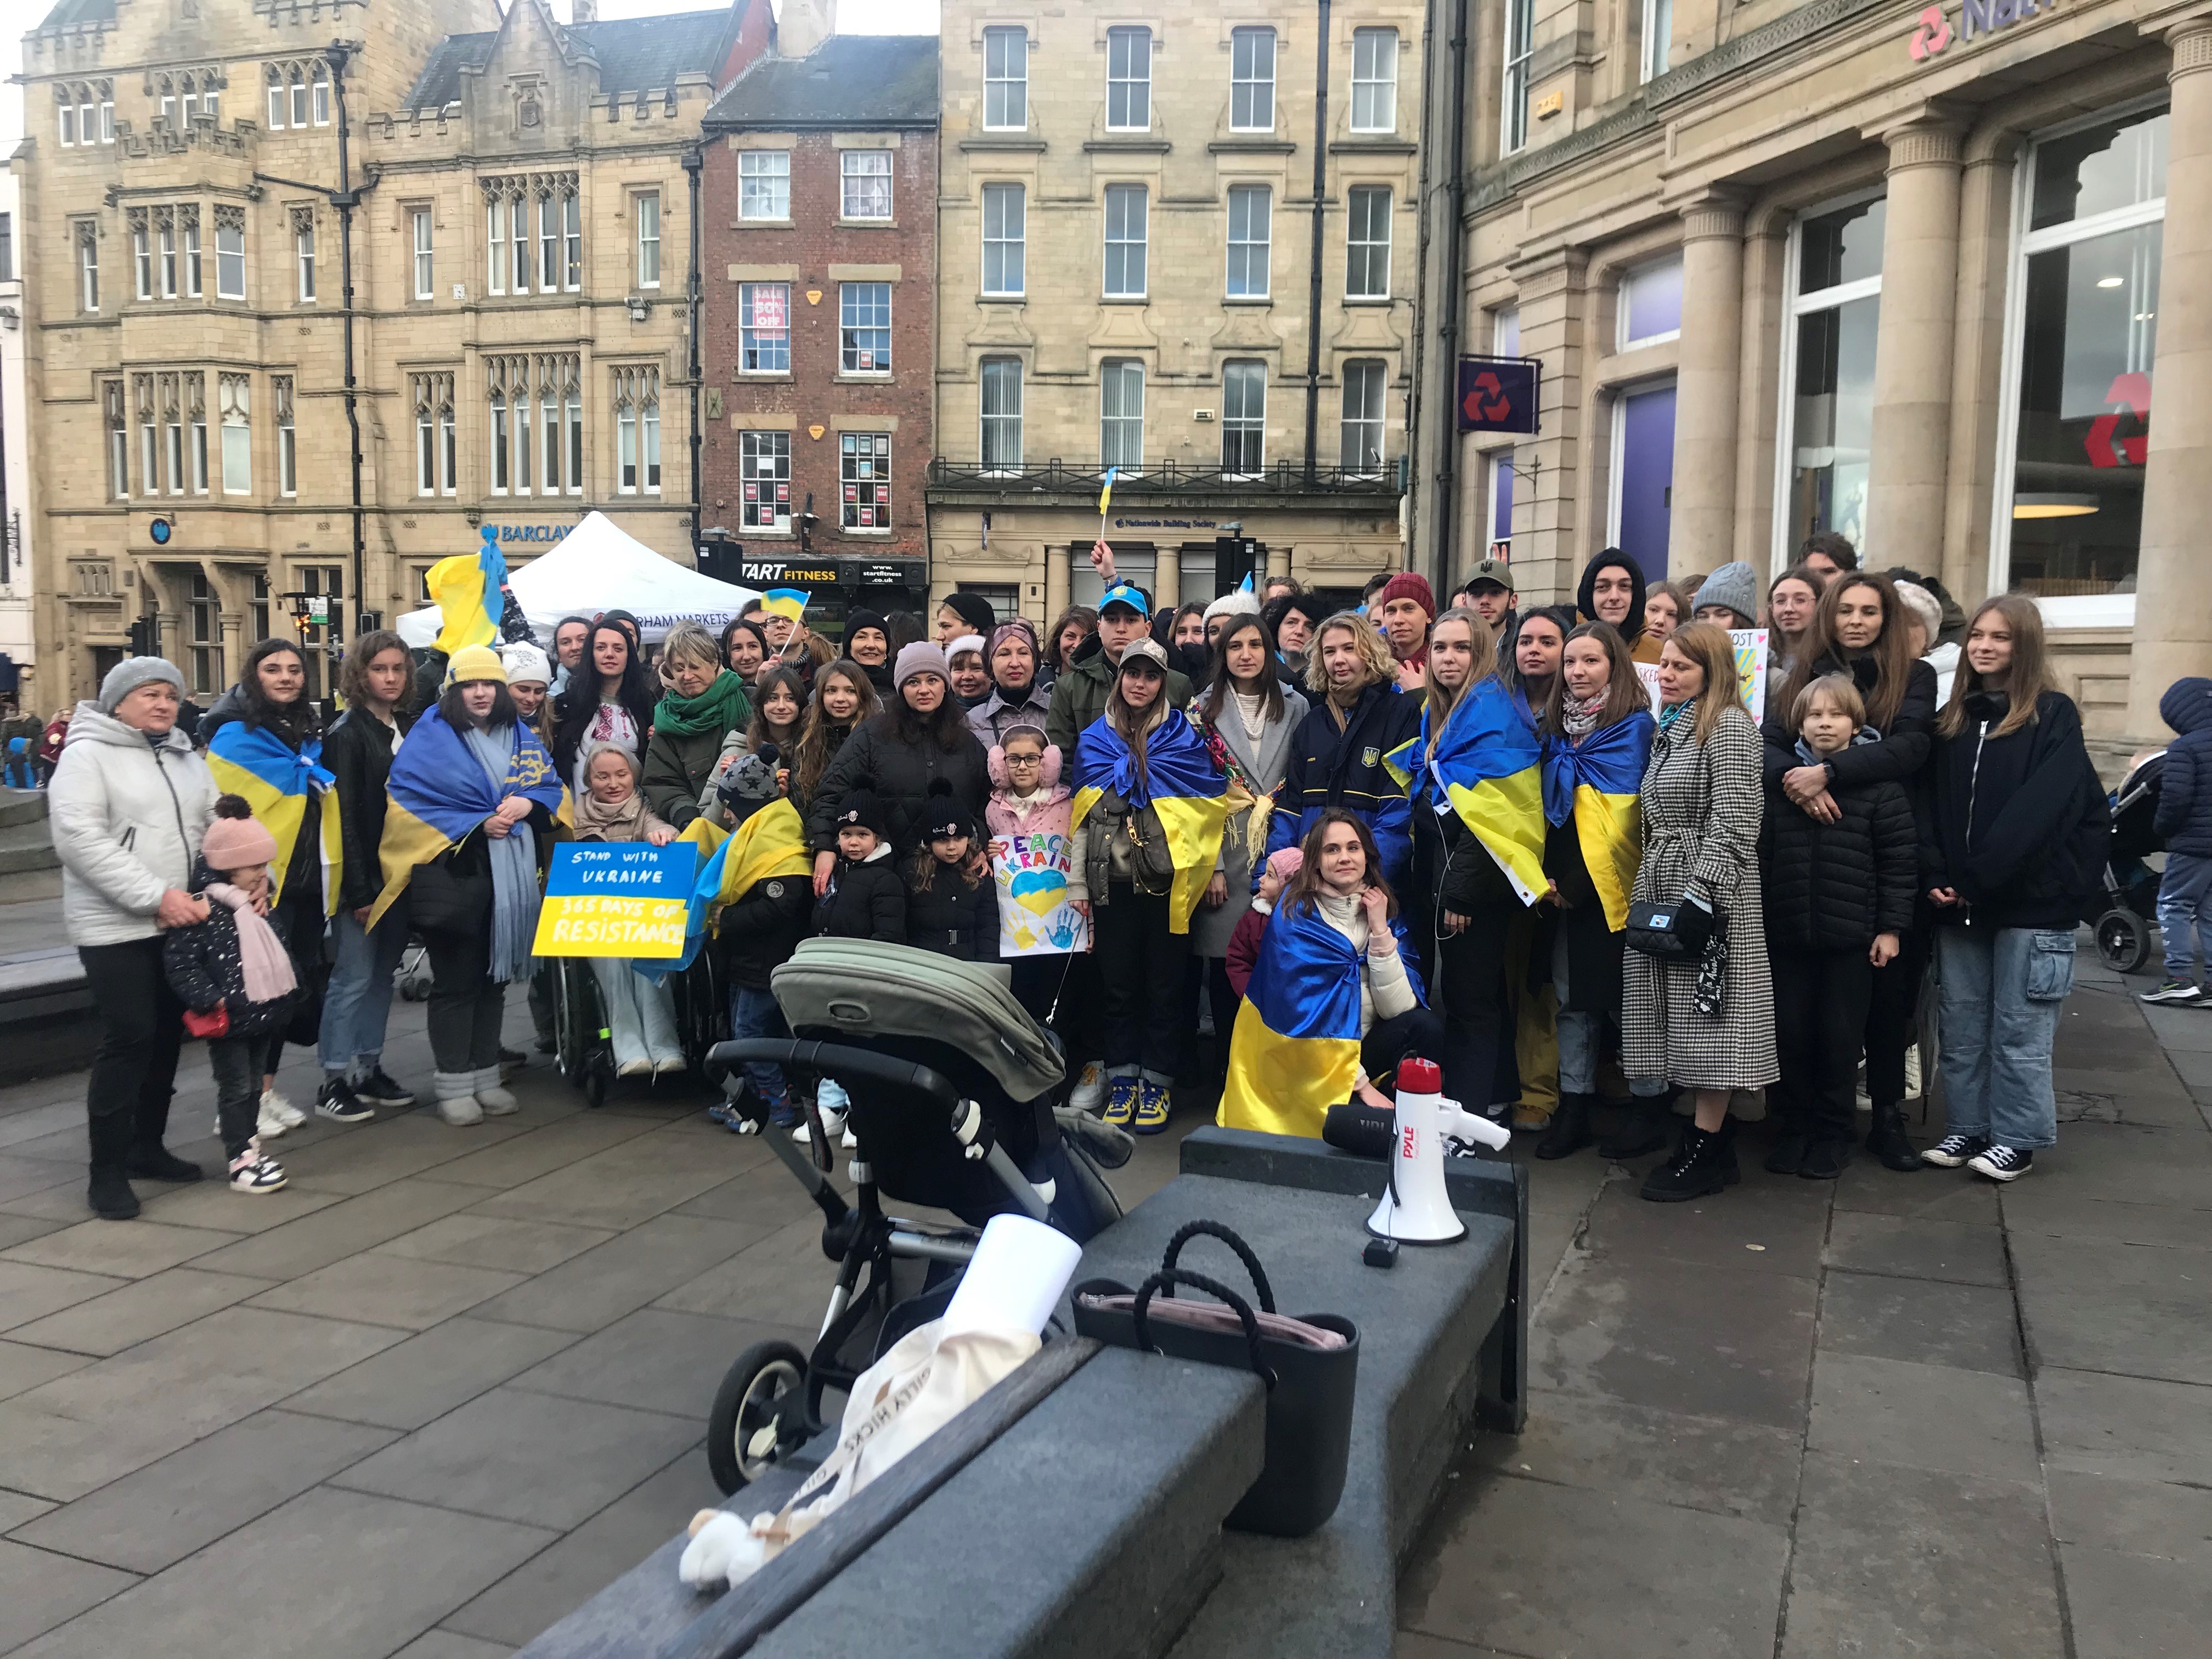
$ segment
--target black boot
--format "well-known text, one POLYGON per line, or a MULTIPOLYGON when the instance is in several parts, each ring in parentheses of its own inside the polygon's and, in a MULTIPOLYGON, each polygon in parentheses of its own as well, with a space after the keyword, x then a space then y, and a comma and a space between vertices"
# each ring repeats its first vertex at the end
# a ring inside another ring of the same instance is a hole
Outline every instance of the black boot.
POLYGON ((1590 1096, 1562 1091, 1559 1103, 1536 1144, 1534 1154, 1541 1160, 1562 1159, 1594 1143, 1596 1138, 1589 1125, 1590 1096))
POLYGON ((123 1112, 89 1115, 88 1127, 91 1158, 88 1202, 95 1213, 106 1219, 130 1219, 137 1216, 141 1209, 126 1174, 135 1136, 133 1119, 123 1112))
POLYGON ((1923 1167, 1923 1161, 1908 1138, 1900 1106, 1894 1103, 1885 1105, 1878 1103, 1873 1109, 1871 1125, 1864 1146, 1886 1168, 1900 1173, 1916 1171, 1923 1167))
POLYGON ((89 1206, 100 1218, 117 1220, 136 1218, 142 1209, 127 1178, 119 1169, 102 1168, 93 1170, 87 1195, 89 1206))
POLYGON ((1650 1173, 1643 1184, 1639 1196, 1648 1200, 1662 1202, 1684 1201, 1723 1191, 1727 1181, 1721 1164, 1722 1134, 1698 1128, 1693 1121, 1685 1127, 1680 1145, 1673 1158, 1650 1173))
POLYGON ((171 1182, 191 1182, 203 1179, 204 1171, 196 1164, 179 1158, 158 1142, 134 1149, 126 1164, 127 1174, 143 1178, 171 1182))
POLYGON ((1811 1141, 1811 1135, 1793 1115, 1773 1113, 1771 1119, 1775 1131, 1774 1141, 1762 1164, 1766 1172, 1780 1175, 1793 1175, 1800 1172, 1811 1141))
POLYGON ((1600 1157, 1616 1161, 1629 1159, 1662 1149, 1667 1145, 1672 1113, 1668 1096, 1632 1097, 1613 1134, 1600 1139, 1597 1148, 1600 1157))

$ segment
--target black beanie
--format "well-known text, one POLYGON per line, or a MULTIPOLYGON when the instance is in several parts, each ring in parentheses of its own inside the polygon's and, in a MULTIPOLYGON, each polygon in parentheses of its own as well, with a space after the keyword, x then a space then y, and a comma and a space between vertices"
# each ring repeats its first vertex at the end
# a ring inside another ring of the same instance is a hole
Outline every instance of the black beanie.
POLYGON ((886 818, 882 804, 874 793, 866 789, 855 789, 845 796, 833 823, 833 830, 852 828, 866 829, 881 839, 887 836, 886 818))
POLYGON ((946 595, 940 602, 941 608, 951 608, 967 625, 967 630, 988 637, 996 624, 997 617, 989 599, 979 593, 956 591, 946 595))
POLYGON ((882 614, 866 609, 856 609, 848 613, 842 636, 844 653, 850 657, 853 642, 858 632, 865 629, 872 628, 883 634, 888 648, 890 639, 889 622, 882 614))
POLYGON ((975 840, 973 821, 954 799, 951 781, 944 779, 934 780, 928 785, 925 810, 925 838, 929 841, 957 836, 975 840))

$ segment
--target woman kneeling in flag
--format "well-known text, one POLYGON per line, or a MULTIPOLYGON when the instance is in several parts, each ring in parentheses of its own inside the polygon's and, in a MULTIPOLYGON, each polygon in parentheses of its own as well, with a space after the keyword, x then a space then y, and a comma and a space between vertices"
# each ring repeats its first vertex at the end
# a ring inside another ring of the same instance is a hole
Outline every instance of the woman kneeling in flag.
POLYGON ((564 799, 551 756, 536 735, 518 720, 501 658, 486 646, 472 645, 454 653, 441 698, 416 723, 395 756, 387 781, 390 800, 380 848, 386 885, 369 921, 372 927, 404 894, 407 924, 424 939, 434 980, 427 1010, 439 1111, 447 1123, 461 1127, 515 1109, 516 1101, 501 1085, 498 1050, 506 985, 528 973, 539 900, 535 837, 548 833, 564 799))
POLYGON ((1154 1134, 1168 1127, 1170 1088, 1179 1067, 1188 1018, 1187 974, 1191 920, 1201 901, 1218 905, 1226 895, 1220 848, 1228 810, 1227 781, 1185 714, 1167 705, 1165 652, 1157 642, 1141 637, 1125 646, 1105 711, 1077 739, 1071 830, 1087 890, 1103 997, 1103 1057, 1110 1085, 1105 1121, 1154 1134))
POLYGON ((1282 894, 1262 935, 1259 955, 1234 1031, 1218 1121, 1225 1127, 1319 1138, 1328 1108, 1356 1098, 1386 1109, 1394 1103, 1376 1086, 1407 1055, 1441 1056, 1446 1052, 1443 1024, 1422 1004, 1423 985, 1403 944, 1407 936, 1370 830, 1348 810, 1326 808, 1304 840, 1302 868, 1282 894))

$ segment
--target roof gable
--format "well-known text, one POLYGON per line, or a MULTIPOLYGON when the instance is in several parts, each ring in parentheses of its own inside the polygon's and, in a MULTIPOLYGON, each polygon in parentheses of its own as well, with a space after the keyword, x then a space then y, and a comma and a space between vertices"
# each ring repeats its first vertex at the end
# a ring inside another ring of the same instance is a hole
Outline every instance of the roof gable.
POLYGON ((938 123, 939 43, 936 35, 834 35, 803 58, 763 57, 747 68, 711 106, 703 123, 709 130, 743 127, 793 128, 885 124, 933 127, 938 123))

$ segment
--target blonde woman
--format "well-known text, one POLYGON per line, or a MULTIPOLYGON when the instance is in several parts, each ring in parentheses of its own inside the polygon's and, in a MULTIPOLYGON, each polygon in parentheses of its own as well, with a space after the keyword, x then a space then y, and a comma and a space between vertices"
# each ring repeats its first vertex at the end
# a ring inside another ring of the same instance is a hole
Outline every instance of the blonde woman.
POLYGON ((1422 698, 1401 693, 1396 682, 1397 665, 1382 635, 1357 612, 1343 611, 1322 623, 1309 654, 1305 683, 1314 707, 1294 731, 1289 762, 1269 823, 1267 853, 1299 846, 1327 807, 1349 810, 1368 827, 1378 848, 1382 876, 1395 890, 1407 890, 1412 860, 1410 812, 1405 786, 1395 780, 1384 759, 1418 735, 1422 698))

